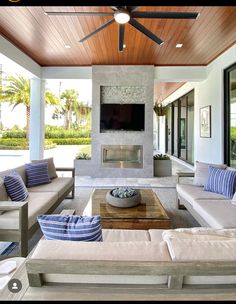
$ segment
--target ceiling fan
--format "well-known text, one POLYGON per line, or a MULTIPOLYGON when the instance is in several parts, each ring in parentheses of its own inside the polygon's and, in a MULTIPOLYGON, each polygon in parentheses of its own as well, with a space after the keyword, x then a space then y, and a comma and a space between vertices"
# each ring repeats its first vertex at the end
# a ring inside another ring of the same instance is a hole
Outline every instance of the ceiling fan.
POLYGON ((161 45, 165 42, 158 37, 149 30, 134 18, 142 18, 147 19, 151 18, 164 19, 197 19, 200 13, 190 12, 152 12, 136 11, 140 6, 109 6, 114 11, 110 13, 108 12, 45 12, 46 15, 52 15, 87 16, 112 16, 113 18, 80 40, 79 42, 83 42, 92 36, 116 21, 119 25, 118 36, 118 50, 123 52, 124 46, 124 42, 125 24, 128 23, 142 33, 151 39, 158 44, 161 45))

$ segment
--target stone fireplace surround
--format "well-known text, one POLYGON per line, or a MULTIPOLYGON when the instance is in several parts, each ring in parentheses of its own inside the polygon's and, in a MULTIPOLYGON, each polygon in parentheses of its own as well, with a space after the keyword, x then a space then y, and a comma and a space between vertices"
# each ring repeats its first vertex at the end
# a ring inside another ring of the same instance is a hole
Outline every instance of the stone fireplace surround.
POLYGON ((76 160, 75 165, 76 175, 84 175, 94 177, 153 177, 153 103, 154 81, 154 66, 93 66, 92 71, 92 151, 91 160, 76 160), (145 127, 144 131, 110 131, 103 133, 100 132, 100 106, 102 102, 105 103, 145 103, 145 127), (103 157, 103 147, 108 145, 113 146, 137 146, 142 147, 139 152, 134 158, 136 157, 135 165, 132 166, 130 161, 124 163, 124 153, 120 160, 116 159, 116 164, 104 166, 103 157), (137 158, 139 155, 139 161, 137 158))

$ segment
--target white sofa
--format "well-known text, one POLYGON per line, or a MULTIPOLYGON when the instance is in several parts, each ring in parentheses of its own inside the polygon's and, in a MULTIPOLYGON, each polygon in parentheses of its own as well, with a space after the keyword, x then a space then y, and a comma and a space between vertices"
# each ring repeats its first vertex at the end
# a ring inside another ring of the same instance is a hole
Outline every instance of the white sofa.
POLYGON ((8 170, 0 172, 0 241, 6 241, 19 242, 19 256, 27 256, 28 252, 28 241, 39 227, 37 220, 38 215, 46 213, 51 213, 66 197, 70 198, 74 198, 74 168, 57 168, 55 169, 52 158, 43 161, 49 161, 49 175, 53 174, 53 170, 60 171, 71 171, 71 177, 56 177, 51 180, 51 183, 27 188, 29 195, 25 202, 14 202, 10 200, 6 191, 3 180, 3 177, 8 174, 13 170, 17 171, 22 178, 26 185, 26 173, 24 165, 8 170), (68 193, 72 193, 70 197, 68 197, 68 193))
POLYGON ((27 258, 26 267, 30 286, 35 287, 60 285, 60 290, 65 292, 66 288, 71 288, 71 284, 111 284, 155 284, 156 288, 175 289, 181 289, 187 287, 197 288, 205 286, 218 288, 223 287, 236 287, 236 229, 217 229, 198 227, 194 228, 184 228, 172 230, 162 230, 158 229, 142 230, 103 229, 103 242, 84 242, 41 239, 32 254, 27 258))
POLYGON ((223 168, 227 170, 236 170, 233 168, 231 168, 224 165, 213 164, 209 164, 197 161, 196 163, 195 172, 177 172, 177 178, 178 180, 176 188, 177 194, 177 207, 180 208, 184 205, 187 209, 199 223, 202 226, 216 228, 236 228, 236 205, 232 203, 230 198, 224 196, 224 195, 208 191, 204 191, 203 183, 207 180, 208 173, 208 169, 209 165, 216 166, 223 168), (187 183, 186 177, 193 177, 192 183, 187 183))

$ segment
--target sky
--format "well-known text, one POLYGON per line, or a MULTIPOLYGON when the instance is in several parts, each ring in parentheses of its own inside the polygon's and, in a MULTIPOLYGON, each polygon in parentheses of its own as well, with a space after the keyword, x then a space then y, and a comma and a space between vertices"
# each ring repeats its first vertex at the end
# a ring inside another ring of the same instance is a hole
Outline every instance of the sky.
MULTIPOLYGON (((54 94, 59 96, 59 91, 63 92, 64 90, 69 89, 74 89, 78 90, 79 94, 79 101, 82 101, 90 106, 92 102, 92 81, 86 79, 82 80, 68 79, 57 80, 52 79, 46 81, 46 89, 50 90, 54 94)), ((16 124, 22 128, 25 126, 26 120, 25 116, 26 114, 25 107, 22 105, 18 105, 13 111, 11 105, 10 108, 8 103, 1 103, 1 113, 0 120, 6 128, 10 128, 16 124)), ((20 74, 30 79, 34 75, 2 54, 0 52, 0 64, 2 67, 2 71, 12 75, 20 74)), ((47 106, 45 109, 45 123, 53 125, 63 125, 63 119, 59 120, 53 120, 52 117, 53 111, 53 107, 47 106)))

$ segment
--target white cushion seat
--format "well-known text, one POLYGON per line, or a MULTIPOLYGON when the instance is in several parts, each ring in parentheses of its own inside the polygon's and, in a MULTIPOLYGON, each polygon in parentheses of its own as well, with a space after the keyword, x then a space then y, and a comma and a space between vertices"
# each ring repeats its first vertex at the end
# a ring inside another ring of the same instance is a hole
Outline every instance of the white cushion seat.
POLYGON ((51 183, 40 185, 33 187, 27 188, 29 193, 36 192, 57 192, 57 198, 62 196, 68 189, 70 189, 73 184, 73 178, 71 177, 59 177, 61 178, 56 178, 51 181, 51 183))
POLYGON ((140 230, 122 229, 102 229, 103 241, 104 242, 120 242, 139 241, 150 241, 150 236, 148 231, 146 230, 140 230))
POLYGON ((176 189, 178 193, 182 198, 186 200, 192 205, 193 205, 195 200, 201 200, 199 199, 206 200, 213 200, 215 199, 220 200, 224 200, 229 199, 221 194, 220 194, 203 190, 203 187, 201 187, 189 184, 177 184, 176 187, 176 189))
POLYGON ((201 216, 211 227, 216 228, 236 228, 236 205, 231 203, 231 201, 226 199, 216 200, 210 199, 212 200, 203 199, 205 200, 194 200, 193 205, 194 210, 200 214, 201 216))
MULTIPOLYGON (((30 192, 28 198, 27 197, 28 205, 28 228, 30 228, 37 220, 37 215, 47 213, 48 209, 57 201, 58 197, 57 193, 53 192, 30 192)), ((16 209, 12 211, 6 211, 2 214, 0 214, 0 229, 18 229, 19 227, 19 213, 16 209)))

